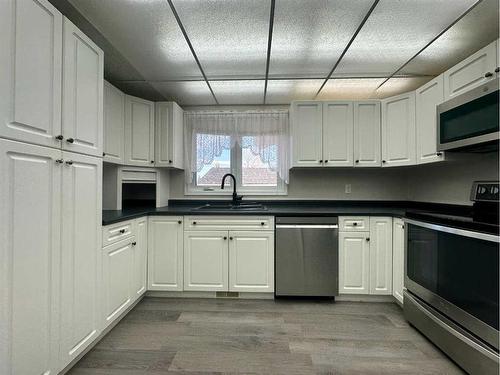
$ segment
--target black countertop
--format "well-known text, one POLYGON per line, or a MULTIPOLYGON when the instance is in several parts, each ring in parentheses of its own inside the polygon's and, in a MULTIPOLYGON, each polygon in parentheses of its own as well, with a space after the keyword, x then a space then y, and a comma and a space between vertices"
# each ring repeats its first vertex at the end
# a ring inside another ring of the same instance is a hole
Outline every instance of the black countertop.
POLYGON ((498 232, 498 227, 474 221, 471 217, 471 206, 402 201, 290 201, 260 201, 268 209, 250 211, 228 210, 195 210, 206 203, 221 202, 220 201, 178 200, 171 200, 168 206, 157 208, 136 207, 122 210, 103 210, 102 224, 107 225, 147 215, 170 215, 174 216, 193 215, 225 215, 296 216, 340 216, 357 215, 407 217, 447 225, 488 232, 498 232))

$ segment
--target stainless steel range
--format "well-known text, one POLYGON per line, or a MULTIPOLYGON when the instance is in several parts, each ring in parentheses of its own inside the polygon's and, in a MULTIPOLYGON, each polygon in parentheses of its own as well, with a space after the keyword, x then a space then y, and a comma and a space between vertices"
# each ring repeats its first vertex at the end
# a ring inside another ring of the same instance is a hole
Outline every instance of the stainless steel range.
POLYGON ((476 182, 473 186, 471 195, 474 205, 470 215, 446 215, 435 213, 422 213, 408 214, 406 221, 405 278, 404 311, 406 319, 445 352, 465 370, 471 374, 498 374, 499 366, 499 244, 500 240, 498 220, 499 182, 476 182))

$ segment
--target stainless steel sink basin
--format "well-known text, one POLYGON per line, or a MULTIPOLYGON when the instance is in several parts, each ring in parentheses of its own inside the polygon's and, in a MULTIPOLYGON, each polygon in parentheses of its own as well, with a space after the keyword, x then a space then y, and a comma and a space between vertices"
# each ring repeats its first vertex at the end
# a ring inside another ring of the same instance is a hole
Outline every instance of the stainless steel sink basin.
POLYGON ((248 203, 242 203, 238 205, 234 205, 230 203, 218 203, 206 204, 192 209, 195 211, 256 211, 267 210, 267 207, 259 203, 255 202, 250 202, 248 203))

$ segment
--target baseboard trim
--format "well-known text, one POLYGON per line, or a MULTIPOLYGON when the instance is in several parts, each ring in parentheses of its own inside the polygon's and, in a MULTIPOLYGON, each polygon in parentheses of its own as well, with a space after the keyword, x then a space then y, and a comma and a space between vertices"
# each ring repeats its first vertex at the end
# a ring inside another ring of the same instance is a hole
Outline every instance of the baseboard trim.
POLYGON ((369 295, 346 294, 340 295, 335 297, 335 300, 341 302, 376 302, 385 303, 389 302, 393 303, 397 300, 391 295, 369 295))
POLYGON ((274 293, 262 293, 240 292, 236 295, 232 292, 213 292, 191 291, 147 291, 145 295, 149 297, 170 298, 212 298, 235 299, 274 299, 274 293))
POLYGON ((96 344, 100 342, 102 338, 108 334, 132 309, 147 295, 143 294, 114 320, 109 326, 102 330, 98 337, 83 351, 64 368, 57 375, 63 375, 67 373, 77 362, 91 350, 95 347, 96 344))

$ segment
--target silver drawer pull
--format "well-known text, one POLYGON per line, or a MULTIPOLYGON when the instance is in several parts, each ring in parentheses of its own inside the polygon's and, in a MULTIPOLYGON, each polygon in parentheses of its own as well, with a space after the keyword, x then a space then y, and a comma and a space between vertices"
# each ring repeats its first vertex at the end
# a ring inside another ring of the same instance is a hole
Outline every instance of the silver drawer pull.
POLYGON ((276 225, 277 230, 278 229, 282 228, 291 229, 299 229, 304 228, 311 229, 309 228, 316 229, 334 229, 338 228, 338 225, 334 224, 333 225, 313 224, 290 225, 286 224, 281 224, 283 225, 276 225))

